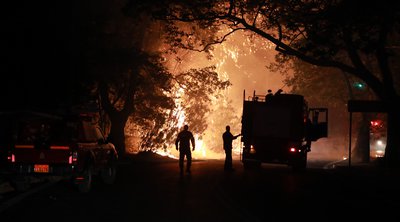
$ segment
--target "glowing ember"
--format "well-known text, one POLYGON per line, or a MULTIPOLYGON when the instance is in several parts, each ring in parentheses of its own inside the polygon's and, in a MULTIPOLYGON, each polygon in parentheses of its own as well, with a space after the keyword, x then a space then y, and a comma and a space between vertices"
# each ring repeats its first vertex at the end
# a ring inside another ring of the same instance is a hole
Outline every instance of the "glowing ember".
POLYGON ((169 152, 168 152, 161 150, 156 150, 155 153, 162 156, 166 156, 170 158, 177 159, 179 158, 176 156, 175 156, 169 152))

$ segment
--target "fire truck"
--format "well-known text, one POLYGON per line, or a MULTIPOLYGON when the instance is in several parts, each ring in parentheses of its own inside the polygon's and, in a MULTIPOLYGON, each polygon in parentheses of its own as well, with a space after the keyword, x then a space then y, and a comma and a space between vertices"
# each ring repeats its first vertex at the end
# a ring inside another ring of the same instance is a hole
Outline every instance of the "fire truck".
POLYGON ((107 140, 99 126, 95 113, 81 113, 64 115, 60 115, 51 113, 27 110, 13 110, 11 111, 0 111, 0 165, 2 169, 2 176, 6 177, 17 191, 24 191, 28 189, 32 178, 40 178, 61 177, 72 182, 80 192, 89 192, 91 188, 92 178, 98 176, 107 184, 114 183, 116 175, 116 164, 118 159, 118 155, 114 145, 107 140))
POLYGON ((311 150, 311 146, 312 142, 324 137, 328 136, 328 108, 309 108, 307 102, 302 95, 281 93, 283 91, 279 90, 276 94, 256 95, 255 90, 252 96, 246 97, 245 90, 243 94, 243 105, 241 137, 242 146, 240 154, 240 159, 243 164, 245 169, 259 167, 263 163, 285 164, 292 167, 295 170, 305 169, 307 166, 307 155, 311 150))

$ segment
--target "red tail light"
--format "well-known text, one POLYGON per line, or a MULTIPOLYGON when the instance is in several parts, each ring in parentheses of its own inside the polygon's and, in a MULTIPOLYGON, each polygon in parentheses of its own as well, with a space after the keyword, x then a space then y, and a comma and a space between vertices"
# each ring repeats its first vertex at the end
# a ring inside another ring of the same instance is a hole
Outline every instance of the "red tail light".
POLYGON ((78 156, 78 154, 75 150, 73 153, 72 151, 69 157, 69 164, 75 164, 77 162, 78 156))
POLYGON ((302 149, 300 148, 294 147, 290 147, 289 150, 289 152, 293 153, 300 152, 298 153, 302 152, 302 149))
POLYGON ((7 160, 10 162, 14 163, 15 161, 15 155, 14 154, 10 152, 7 157, 7 160))

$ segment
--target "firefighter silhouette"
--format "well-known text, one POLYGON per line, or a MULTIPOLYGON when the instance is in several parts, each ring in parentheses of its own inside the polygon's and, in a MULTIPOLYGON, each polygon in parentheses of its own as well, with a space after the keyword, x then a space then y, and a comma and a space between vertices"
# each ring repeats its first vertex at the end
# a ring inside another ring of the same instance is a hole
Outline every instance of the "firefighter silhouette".
POLYGON ((265 97, 265 101, 268 101, 269 98, 273 96, 272 90, 270 88, 269 90, 268 88, 267 93, 265 97))
POLYGON ((184 125, 184 129, 180 132, 178 134, 177 138, 175 142, 176 150, 179 150, 179 163, 180 173, 182 176, 184 168, 184 163, 185 155, 187 160, 186 167, 186 171, 189 175, 191 172, 191 166, 192 158, 190 146, 190 142, 192 145, 192 149, 194 152, 195 148, 195 141, 192 133, 188 129, 188 125, 184 125))
POLYGON ((226 155, 225 159, 224 168, 225 171, 233 171, 232 160, 232 144, 233 140, 234 140, 242 134, 239 134, 233 137, 233 135, 230 131, 230 127, 228 124, 226 127, 226 131, 224 132, 222 136, 223 138, 223 147, 226 155))

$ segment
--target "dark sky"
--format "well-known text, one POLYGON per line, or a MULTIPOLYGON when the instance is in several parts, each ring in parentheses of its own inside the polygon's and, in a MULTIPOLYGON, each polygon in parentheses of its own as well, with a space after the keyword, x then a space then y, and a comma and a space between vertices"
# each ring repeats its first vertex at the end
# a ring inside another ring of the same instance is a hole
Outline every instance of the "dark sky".
POLYGON ((2 7, 1 32, 2 43, 1 61, 2 59, 1 108, 10 108, 14 106, 22 107, 26 106, 47 107, 51 106, 61 99, 68 96, 68 87, 66 87, 74 78, 71 68, 73 63, 71 49, 72 24, 71 15, 71 1, 13 1, 5 7, 2 7))

